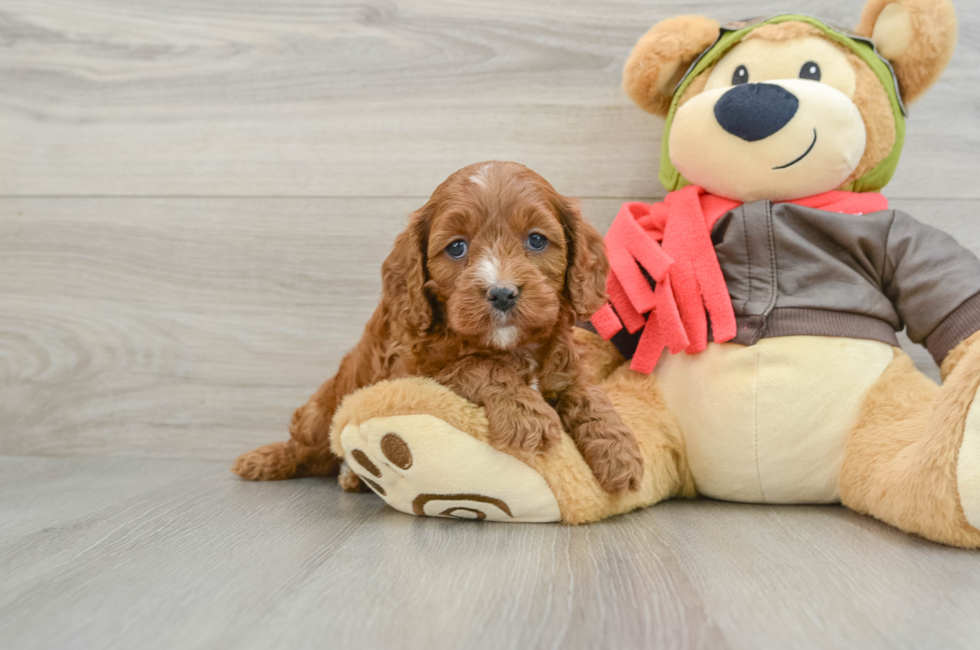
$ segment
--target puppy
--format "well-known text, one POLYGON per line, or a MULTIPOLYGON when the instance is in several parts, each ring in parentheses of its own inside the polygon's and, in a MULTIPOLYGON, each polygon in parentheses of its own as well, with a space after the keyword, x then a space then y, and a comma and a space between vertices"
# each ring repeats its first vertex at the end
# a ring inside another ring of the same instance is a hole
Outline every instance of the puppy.
MULTIPOLYGON (((637 489, 644 472, 637 442, 604 395, 582 369, 572 338, 572 324, 589 316, 604 303, 608 262, 602 237, 582 219, 577 204, 558 194, 548 182, 521 164, 494 161, 464 167, 441 184, 398 237, 382 268, 383 296, 357 347, 345 356, 336 375, 293 415, 290 441, 267 445, 239 457, 231 470, 248 480, 270 480, 335 473, 341 462, 329 449, 329 431, 334 411, 345 395, 381 380, 409 376, 428 376, 486 409, 492 444, 527 456, 553 448, 567 430, 604 489, 615 494, 637 489)), ((341 476, 345 489, 357 489, 356 475, 341 476)))

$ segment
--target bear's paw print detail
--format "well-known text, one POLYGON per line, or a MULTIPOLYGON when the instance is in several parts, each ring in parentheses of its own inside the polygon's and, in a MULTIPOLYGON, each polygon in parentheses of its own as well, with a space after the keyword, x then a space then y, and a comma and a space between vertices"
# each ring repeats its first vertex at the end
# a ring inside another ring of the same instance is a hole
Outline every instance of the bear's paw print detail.
POLYGON ((467 506, 452 506, 434 515, 427 514, 425 508, 428 503, 450 502, 470 502, 474 504, 483 504, 494 507, 509 518, 514 517, 509 507, 503 500, 478 494, 420 494, 414 499, 412 504, 414 513, 419 516, 446 516, 450 517, 481 520, 486 519, 487 514, 483 509, 467 506), (473 516, 460 515, 454 514, 458 511, 472 513, 473 516))
POLYGON ((372 417, 358 424, 346 424, 340 434, 339 443, 350 471, 389 505, 404 513, 427 517, 463 519, 473 521, 559 521, 561 516, 556 497, 542 476, 528 465, 438 418, 428 414, 372 417))
POLYGON ((359 465, 376 477, 380 478, 382 474, 378 468, 362 450, 358 449, 354 449, 351 453, 352 457, 356 460, 359 465))
MULTIPOLYGON (((351 454, 352 458, 365 470, 377 478, 382 478, 382 471, 377 467, 363 451, 359 449, 352 449, 351 454)), ((372 479, 368 478, 361 472, 356 471, 352 466, 351 470, 363 482, 382 497, 386 496, 386 490, 372 479)))
POLYGON ((380 448, 385 457, 397 467, 403 470, 407 470, 411 468, 413 461, 412 454, 409 445, 399 436, 396 433, 390 432, 384 435, 380 442, 380 448))

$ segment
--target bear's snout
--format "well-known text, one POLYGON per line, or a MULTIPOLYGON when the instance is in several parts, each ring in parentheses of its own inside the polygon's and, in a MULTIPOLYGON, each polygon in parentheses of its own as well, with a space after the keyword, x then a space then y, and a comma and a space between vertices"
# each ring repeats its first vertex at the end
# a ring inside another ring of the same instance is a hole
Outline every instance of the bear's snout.
POLYGON ((727 132, 749 142, 761 140, 781 130, 795 115, 799 106, 799 100, 794 94, 778 85, 762 83, 745 83, 736 86, 722 95, 714 106, 714 114, 721 127, 727 132))

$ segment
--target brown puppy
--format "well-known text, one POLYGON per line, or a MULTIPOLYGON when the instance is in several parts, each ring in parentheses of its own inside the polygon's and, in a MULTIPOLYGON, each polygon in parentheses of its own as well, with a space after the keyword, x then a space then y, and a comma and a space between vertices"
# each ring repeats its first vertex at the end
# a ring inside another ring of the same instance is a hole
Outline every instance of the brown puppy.
MULTIPOLYGON (((398 237, 382 268, 383 296, 357 347, 342 360, 339 372, 293 415, 289 442, 269 444, 239 457, 232 469, 243 478, 253 480, 285 479, 298 475, 322 475, 336 472, 341 462, 329 449, 329 431, 334 411, 345 395, 381 380, 411 375, 429 376, 485 409, 494 444, 530 454, 552 448, 566 429, 573 437, 603 488, 615 494, 637 489, 644 470, 636 441, 604 395, 581 370, 571 333, 575 320, 589 317, 604 302, 608 263, 602 237, 582 219, 576 204, 557 193, 547 181, 520 164, 490 161, 462 168, 441 184, 398 237)), ((356 489, 358 481, 350 475, 342 479, 345 489, 356 489)))

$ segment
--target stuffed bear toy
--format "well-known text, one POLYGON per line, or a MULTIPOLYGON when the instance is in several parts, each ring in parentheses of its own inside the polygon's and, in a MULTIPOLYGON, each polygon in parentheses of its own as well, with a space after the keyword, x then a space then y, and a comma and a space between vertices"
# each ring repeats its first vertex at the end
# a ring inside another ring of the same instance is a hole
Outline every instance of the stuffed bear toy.
POLYGON ((893 209, 879 193, 898 164, 905 130, 905 106, 923 94, 949 63, 956 40, 956 16, 948 0, 868 0, 855 33, 844 32, 807 15, 790 14, 726 25, 693 15, 665 20, 640 39, 624 67, 624 89, 640 107, 665 119, 660 178, 669 192, 662 204, 626 203, 607 234, 610 301, 575 336, 588 367, 638 440, 646 468, 640 490, 617 496, 601 490, 570 438, 553 454, 520 459, 492 446, 482 410, 428 379, 414 378, 376 384, 347 397, 334 417, 331 445, 355 473, 394 508, 417 515, 508 521, 587 523, 673 497, 707 496, 730 501, 766 503, 839 503, 936 542, 965 547, 980 547, 980 261, 945 234, 893 209), (942 386, 923 375, 899 347, 895 332, 903 329, 941 364, 942 386))

